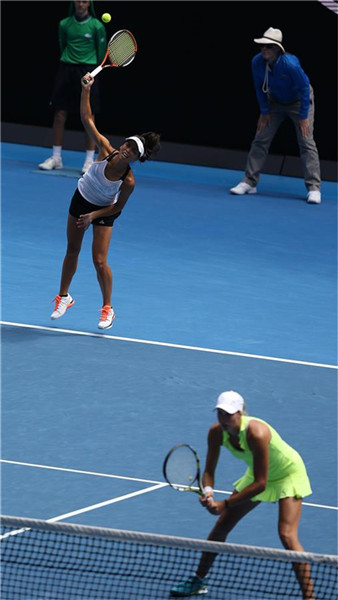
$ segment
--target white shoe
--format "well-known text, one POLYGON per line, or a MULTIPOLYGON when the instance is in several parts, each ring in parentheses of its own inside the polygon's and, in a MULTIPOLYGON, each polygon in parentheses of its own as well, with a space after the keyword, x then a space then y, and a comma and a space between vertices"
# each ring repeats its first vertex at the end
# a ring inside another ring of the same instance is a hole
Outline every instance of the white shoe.
POLYGON ((240 182, 238 185, 230 189, 230 193, 238 195, 251 194, 255 194, 257 191, 256 187, 251 186, 248 184, 244 182, 240 182))
POLYGON ((115 318, 115 314, 113 309, 110 305, 105 305, 101 310, 100 308, 101 315, 100 320, 98 324, 98 328, 103 329, 108 329, 112 327, 113 322, 115 318))
POLYGON ((45 170, 62 169, 63 167, 62 159, 53 156, 40 163, 38 166, 40 169, 45 170))
POLYGON ((82 168, 82 174, 86 173, 90 167, 93 163, 94 161, 91 159, 89 159, 85 161, 82 168))
POLYGON ((67 294, 67 296, 63 296, 57 295, 54 300, 56 302, 54 310, 51 315, 51 319, 54 320, 59 318, 64 315, 67 309, 74 305, 75 301, 70 295, 71 294, 67 294))
POLYGON ((321 194, 319 190, 312 190, 308 192, 307 197, 307 203, 320 204, 321 202, 321 194))

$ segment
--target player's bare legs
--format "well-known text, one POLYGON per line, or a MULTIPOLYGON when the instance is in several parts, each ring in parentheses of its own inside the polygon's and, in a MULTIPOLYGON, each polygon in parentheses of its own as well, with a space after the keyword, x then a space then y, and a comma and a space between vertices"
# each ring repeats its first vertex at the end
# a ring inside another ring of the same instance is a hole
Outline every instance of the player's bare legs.
MULTIPOLYGON (((298 530, 302 508, 302 498, 289 497, 279 500, 279 513, 278 530, 281 541, 283 545, 286 549, 300 552, 304 552, 304 549, 300 543, 298 536, 298 530)), ((302 591, 304 600, 315 600, 314 589, 313 583, 311 577, 310 565, 306 563, 294 563, 293 566, 302 591)))
POLYGON ((97 275, 97 278, 101 289, 103 302, 103 306, 107 305, 111 306, 112 284, 112 273, 107 261, 109 246, 112 234, 112 227, 93 225, 93 235, 92 256, 97 275))
POLYGON ((77 269, 78 261, 78 257, 81 249, 83 237, 86 229, 79 229, 76 224, 76 219, 69 214, 68 216, 67 231, 67 247, 62 269, 60 288, 60 297, 67 294, 74 275, 77 269))
MULTIPOLYGON (((224 542, 230 532, 243 517, 261 503, 257 502, 253 502, 249 500, 240 505, 234 507, 230 509, 226 507, 219 517, 214 527, 209 534, 207 539, 210 541, 215 541, 224 542)), ((216 554, 210 553, 202 553, 198 568, 195 574, 202 579, 207 575, 216 557, 216 554)))

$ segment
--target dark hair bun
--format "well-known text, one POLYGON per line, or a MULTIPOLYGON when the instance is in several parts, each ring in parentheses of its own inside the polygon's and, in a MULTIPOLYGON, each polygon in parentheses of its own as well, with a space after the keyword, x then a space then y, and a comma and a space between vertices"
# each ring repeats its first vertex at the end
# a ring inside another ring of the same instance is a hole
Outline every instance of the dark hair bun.
POLYGON ((155 155, 157 155, 160 150, 160 134, 153 132, 148 132, 142 134, 139 136, 143 143, 145 148, 145 152, 144 156, 140 158, 140 162, 143 162, 147 160, 151 160, 155 155))

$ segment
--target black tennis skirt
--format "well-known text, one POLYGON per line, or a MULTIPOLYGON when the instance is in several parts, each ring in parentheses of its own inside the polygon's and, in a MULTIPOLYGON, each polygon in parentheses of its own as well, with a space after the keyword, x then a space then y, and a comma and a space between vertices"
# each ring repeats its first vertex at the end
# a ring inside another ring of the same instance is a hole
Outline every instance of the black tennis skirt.
MULTIPOLYGON (((81 215, 97 211, 102 209, 103 207, 91 203, 86 200, 81 194, 78 189, 76 189, 72 198, 69 209, 69 214, 77 219, 81 215)), ((92 225, 105 226, 112 227, 115 220, 121 215, 121 211, 113 215, 105 216, 97 218, 92 221, 92 225)))

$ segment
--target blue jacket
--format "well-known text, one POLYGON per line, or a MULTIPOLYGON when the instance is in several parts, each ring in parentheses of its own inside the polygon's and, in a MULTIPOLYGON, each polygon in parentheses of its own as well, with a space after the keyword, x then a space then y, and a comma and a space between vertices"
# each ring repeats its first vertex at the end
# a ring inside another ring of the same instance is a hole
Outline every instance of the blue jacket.
MULTIPOLYGON (((300 106, 299 119, 307 119, 310 101, 310 84, 309 79, 303 70, 297 57, 290 54, 281 54, 268 72, 268 78, 269 94, 278 102, 285 104, 290 104, 300 99, 300 106)), ((266 62, 260 53, 253 57, 251 65, 255 88, 261 114, 267 114, 270 112, 267 94, 263 92, 262 88, 265 76, 266 62)))

